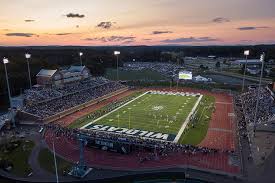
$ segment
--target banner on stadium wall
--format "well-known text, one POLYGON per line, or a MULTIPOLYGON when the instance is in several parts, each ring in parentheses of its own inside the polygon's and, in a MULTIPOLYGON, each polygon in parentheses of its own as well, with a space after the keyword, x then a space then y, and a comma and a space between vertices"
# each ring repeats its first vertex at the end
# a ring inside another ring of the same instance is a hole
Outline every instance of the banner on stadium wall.
POLYGON ((145 131, 146 130, 131 129, 116 127, 109 126, 105 125, 96 124, 92 124, 88 126, 85 129, 95 130, 109 132, 120 134, 135 136, 140 137, 149 138, 157 140, 169 141, 173 141, 175 139, 176 135, 157 132, 145 131))
POLYGON ((190 71, 180 71, 179 74, 179 79, 182 80, 192 80, 192 72, 190 71))

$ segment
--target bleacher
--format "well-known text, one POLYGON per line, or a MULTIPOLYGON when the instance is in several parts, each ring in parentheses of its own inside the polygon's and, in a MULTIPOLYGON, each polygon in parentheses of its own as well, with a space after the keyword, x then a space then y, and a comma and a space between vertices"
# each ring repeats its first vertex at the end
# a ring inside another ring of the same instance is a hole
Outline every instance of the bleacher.
POLYGON ((117 82, 110 81, 101 77, 96 78, 90 78, 83 80, 79 82, 75 82, 67 84, 62 88, 51 88, 33 89, 29 90, 24 94, 27 100, 26 104, 23 108, 22 111, 27 114, 35 116, 42 119, 46 118, 70 109, 71 108, 76 107, 80 105, 96 99, 126 87, 123 85, 117 82))

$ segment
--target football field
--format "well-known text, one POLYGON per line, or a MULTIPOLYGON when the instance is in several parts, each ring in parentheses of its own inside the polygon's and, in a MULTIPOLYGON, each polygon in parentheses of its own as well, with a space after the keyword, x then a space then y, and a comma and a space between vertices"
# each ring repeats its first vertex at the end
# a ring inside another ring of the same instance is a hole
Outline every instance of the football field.
POLYGON ((192 110, 195 104, 199 100, 200 95, 189 96, 175 95, 161 94, 145 93, 122 106, 117 108, 109 113, 108 113, 84 126, 83 128, 88 129, 95 125, 100 125, 123 128, 131 129, 135 129, 172 134, 176 136, 181 128, 186 119, 192 110))

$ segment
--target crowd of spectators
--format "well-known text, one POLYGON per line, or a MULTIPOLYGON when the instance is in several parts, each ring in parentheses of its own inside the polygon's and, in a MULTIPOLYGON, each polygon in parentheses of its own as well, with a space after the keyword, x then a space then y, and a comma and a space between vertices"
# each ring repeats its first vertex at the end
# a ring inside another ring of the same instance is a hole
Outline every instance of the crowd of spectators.
POLYGON ((173 63, 152 62, 125 62, 122 69, 127 71, 130 70, 139 71, 146 70, 150 70, 158 72, 163 75, 167 77, 170 77, 174 75, 174 74, 182 67, 173 63))
MULTIPOLYGON (((270 93, 267 89, 262 87, 261 89, 260 87, 259 97, 259 101, 258 110, 256 116, 256 124, 261 124, 267 122, 268 120, 272 115, 272 109, 274 106, 274 102, 272 97, 270 93)), ((240 101, 242 105, 244 115, 245 119, 249 124, 254 123, 255 114, 258 95, 258 88, 253 88, 248 91, 240 95, 240 101)))
MULTIPOLYGON (((45 100, 42 102, 34 102, 28 103, 24 106, 22 110, 26 112, 34 115, 42 119, 43 118, 51 116, 64 111, 71 108, 90 101, 103 96, 112 92, 116 91, 125 87, 125 86, 117 82, 110 81, 101 79, 98 85, 93 82, 88 82, 93 80, 84 80, 86 81, 74 85, 72 84, 65 86, 65 90, 61 89, 54 88, 51 90, 61 92, 66 93, 67 90, 67 95, 62 94, 59 96, 51 99, 45 100)), ((47 91, 49 91, 52 89, 48 89, 47 91)), ((48 94, 44 96, 49 96, 48 94)))
MULTIPOLYGON (((196 146, 185 144, 181 144, 175 143, 168 141, 163 141, 147 138, 145 138, 109 132, 93 130, 83 129, 72 129, 64 128, 58 125, 54 124, 48 124, 43 126, 45 131, 49 130, 57 137, 62 136, 71 139, 77 140, 80 136, 85 138, 89 141, 90 140, 99 140, 104 142, 113 143, 118 143, 122 145, 132 145, 136 147, 141 147, 146 149, 150 149, 159 156, 167 156, 171 153, 184 153, 193 155, 199 153, 205 154, 222 152, 229 153, 234 153, 230 151, 225 151, 203 147, 196 146)), ((149 159, 148 154, 145 156, 140 156, 140 161, 144 161, 149 159)))
POLYGON ((0 115, 0 129, 5 125, 6 121, 8 118, 8 114, 2 114, 4 115, 0 115))
POLYGON ((64 84, 66 85, 54 86, 50 88, 44 87, 37 87, 30 89, 25 90, 24 93, 24 98, 26 99, 27 103, 38 103, 60 97, 79 92, 83 90, 89 89, 89 88, 104 84, 109 82, 110 81, 105 78, 101 77, 89 77, 91 78, 87 78, 80 81, 76 81, 69 83, 64 84))
MULTIPOLYGON (((237 116, 238 134, 242 139, 248 138, 249 142, 252 134, 254 134, 255 126, 254 122, 255 118, 256 106, 258 94, 258 88, 251 88, 246 92, 241 94, 235 97, 235 108, 236 106, 235 112, 237 116)), ((265 88, 260 88, 258 109, 256 117, 256 125, 261 125, 266 123, 273 115, 272 108, 274 108, 274 102, 272 97, 269 91, 265 88)))

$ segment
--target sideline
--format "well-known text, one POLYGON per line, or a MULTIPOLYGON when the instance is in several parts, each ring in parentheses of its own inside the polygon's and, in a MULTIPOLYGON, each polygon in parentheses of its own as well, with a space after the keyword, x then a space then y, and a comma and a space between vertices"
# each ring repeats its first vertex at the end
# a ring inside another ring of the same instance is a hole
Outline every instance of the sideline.
POLYGON ((200 96, 197 101, 195 105, 193 107, 191 111, 186 119, 182 125, 178 133, 173 142, 176 143, 177 143, 186 127, 190 120, 190 118, 196 109, 200 102, 203 96, 204 95, 200 95, 200 96))

